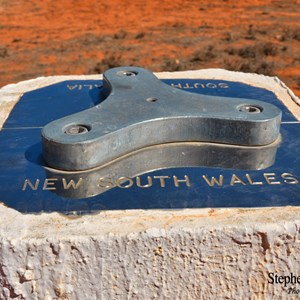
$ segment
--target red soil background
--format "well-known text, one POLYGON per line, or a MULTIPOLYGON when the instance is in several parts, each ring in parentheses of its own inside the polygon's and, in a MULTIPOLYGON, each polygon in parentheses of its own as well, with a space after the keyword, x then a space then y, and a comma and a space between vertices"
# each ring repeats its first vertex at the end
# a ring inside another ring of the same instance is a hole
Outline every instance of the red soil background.
POLYGON ((64 0, 0 0, 0 86, 39 76, 70 74, 90 74, 101 73, 108 68, 123 65, 135 65, 145 67, 155 71, 171 71, 210 68, 221 68, 246 72, 255 72, 268 75, 276 75, 282 80, 299 96, 300 92, 300 0, 268 0, 264 1, 256 0, 212 0, 208 1, 178 0, 158 0, 144 1, 138 0, 124 1, 118 0, 112 1, 92 0, 88 1, 64 0))

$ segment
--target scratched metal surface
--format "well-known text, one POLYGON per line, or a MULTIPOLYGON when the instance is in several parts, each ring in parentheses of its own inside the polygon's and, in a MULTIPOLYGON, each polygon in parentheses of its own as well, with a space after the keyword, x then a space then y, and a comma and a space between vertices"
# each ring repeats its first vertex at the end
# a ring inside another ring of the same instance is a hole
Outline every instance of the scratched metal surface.
MULTIPOLYGON (((296 205, 300 205, 300 145, 299 136, 300 124, 282 103, 269 91, 240 83, 216 80, 163 80, 169 84, 187 91, 201 94, 256 99, 269 102, 280 108, 283 113, 281 128, 282 140, 278 148, 270 152, 273 157, 267 160, 266 151, 261 155, 257 153, 246 158, 255 160, 252 164, 247 161, 243 163, 234 158, 235 154, 223 156, 233 160, 226 166, 231 168, 201 166, 202 160, 183 158, 191 153, 195 156, 195 151, 183 153, 181 147, 177 163, 175 158, 169 165, 166 161, 159 167, 159 157, 163 152, 154 150, 132 158, 116 165, 112 168, 83 174, 63 174, 46 169, 41 154, 41 128, 51 121, 93 106, 103 100, 101 94, 101 81, 92 80, 86 81, 66 81, 24 94, 14 109, 0 132, 0 202, 23 213, 60 212, 67 214, 75 213, 79 214, 90 213, 100 210, 131 209, 172 209, 214 207, 258 207, 296 205), (139 159, 153 161, 152 165, 145 163, 143 168, 135 169, 134 162, 139 159), (257 161, 261 158, 267 162, 261 170, 257 170, 257 161), (216 182, 211 182, 214 176, 216 182), (75 185, 70 185, 71 179, 75 185), (153 154, 157 159, 153 160, 153 154)), ((223 155, 213 148, 211 154, 223 155)), ((209 165, 209 161, 203 164, 209 165)))

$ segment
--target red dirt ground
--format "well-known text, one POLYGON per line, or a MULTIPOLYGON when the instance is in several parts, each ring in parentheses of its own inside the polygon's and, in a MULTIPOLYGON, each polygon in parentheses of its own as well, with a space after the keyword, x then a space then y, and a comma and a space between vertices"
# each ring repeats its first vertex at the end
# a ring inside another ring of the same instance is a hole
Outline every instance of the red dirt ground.
POLYGON ((144 1, 138 0, 124 1, 118 0, 112 1, 92 0, 88 1, 68 0, 48 0, 40 1, 0 0, 0 86, 26 79, 57 74, 90 74, 102 72, 107 68, 123 65, 137 65, 156 71, 200 69, 205 68, 221 68, 279 76, 297 95, 300 95, 300 0, 276 0, 272 1, 248 0, 241 1, 229 0, 216 0, 204 1, 184 0, 144 1))

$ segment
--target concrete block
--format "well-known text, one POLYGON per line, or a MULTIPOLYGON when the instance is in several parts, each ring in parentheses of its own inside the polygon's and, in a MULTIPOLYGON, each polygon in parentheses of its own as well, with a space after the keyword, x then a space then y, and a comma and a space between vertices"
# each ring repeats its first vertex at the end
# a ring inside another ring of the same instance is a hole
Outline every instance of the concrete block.
MULTIPOLYGON (((275 275, 281 276, 300 275, 300 208, 291 206, 244 209, 239 208, 164 210, 103 211, 97 214, 78 217, 67 217, 58 213, 44 214, 22 214, 1 204, 0 211, 0 299, 288 299, 298 298, 300 294, 300 278, 298 284, 270 283, 275 275)), ((299 100, 278 78, 259 75, 233 72, 217 69, 155 74, 160 78, 178 78, 223 79, 242 82, 270 90, 293 111, 296 117, 300 118, 299 100)), ((8 116, 10 111, 24 92, 35 89, 68 79, 100 79, 99 74, 89 76, 60 76, 40 78, 0 88, 0 129, 8 116)))

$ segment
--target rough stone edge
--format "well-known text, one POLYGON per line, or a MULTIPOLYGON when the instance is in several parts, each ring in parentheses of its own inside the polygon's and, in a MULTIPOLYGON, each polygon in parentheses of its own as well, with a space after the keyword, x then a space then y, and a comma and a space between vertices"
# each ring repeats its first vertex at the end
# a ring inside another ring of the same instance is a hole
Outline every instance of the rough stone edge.
MULTIPOLYGON (((159 233, 162 228, 175 231, 190 230, 196 230, 207 226, 220 229, 225 226, 236 228, 240 226, 249 228, 269 231, 271 226, 273 232, 279 231, 284 227, 293 227, 300 222, 300 208, 296 207, 245 209, 190 209, 169 211, 159 210, 110 211, 102 212, 97 214, 71 219, 57 213, 36 215, 24 215, 1 204, 0 209, 1 221, 0 236, 10 239, 44 239, 53 235, 60 239, 77 238, 87 236, 112 234, 117 235, 124 235, 147 231, 151 234, 159 233)), ((300 120, 300 100, 276 77, 268 77, 262 75, 228 71, 220 69, 207 69, 206 70, 179 72, 172 72, 155 73, 160 78, 187 78, 208 79, 220 79, 245 83, 264 88, 274 92, 280 100, 284 102, 300 120)), ((5 116, 0 119, 0 128, 8 116, 10 111, 20 98, 23 93, 67 80, 102 79, 102 75, 87 75, 82 76, 63 76, 43 77, 5 86, 0 91, 0 108, 3 112, 4 107, 8 107, 4 111, 5 116)))
POLYGON ((231 229, 241 229, 246 228, 250 232, 268 232, 273 236, 285 230, 290 231, 294 231, 300 228, 300 208, 291 206, 281 207, 255 208, 217 208, 170 210, 135 210, 103 211, 97 214, 78 217, 67 217, 58 213, 32 215, 34 214, 22 214, 10 208, 0 205, 1 226, 0 227, 0 237, 10 240, 19 241, 46 240, 51 237, 61 241, 68 240, 82 240, 95 236, 133 236, 142 232, 146 232, 151 237, 164 236, 166 231, 172 234, 187 232, 194 232, 205 228, 211 230, 223 231, 224 228, 231 229))

